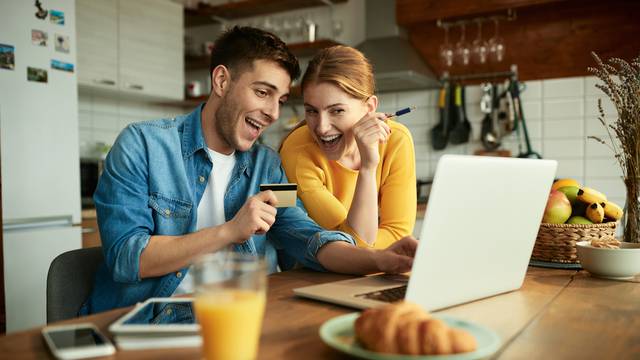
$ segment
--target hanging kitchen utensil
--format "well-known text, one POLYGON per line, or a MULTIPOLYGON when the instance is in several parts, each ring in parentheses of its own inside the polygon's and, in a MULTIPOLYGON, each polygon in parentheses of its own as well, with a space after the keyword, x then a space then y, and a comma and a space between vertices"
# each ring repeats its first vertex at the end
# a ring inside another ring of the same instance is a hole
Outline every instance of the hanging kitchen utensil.
POLYGON ((542 159, 541 155, 532 149, 524 116, 523 111, 522 105, 520 97, 520 86, 518 82, 514 81, 510 87, 512 95, 515 113, 516 121, 521 123, 521 128, 523 132, 525 140, 526 147, 526 151, 518 153, 518 158, 533 158, 542 159))
POLYGON ((481 141, 485 149, 491 151, 497 149, 500 145, 499 137, 496 131, 497 113, 497 95, 496 93, 497 89, 492 84, 488 83, 482 86, 483 90, 483 94, 481 100, 481 110, 486 113, 482 122, 481 135, 481 141))
POLYGON ((514 132, 517 128, 517 123, 515 117, 515 112, 512 94, 509 90, 512 87, 511 82, 510 80, 506 91, 507 114, 507 128, 509 132, 514 132))
POLYGON ((450 142, 453 144, 460 144, 468 142, 470 134, 471 126, 469 120, 467 119, 465 107, 465 88, 459 84, 455 88, 454 110, 458 115, 458 120, 451 132, 450 137, 450 142))
POLYGON ((440 116, 440 121, 435 127, 431 129, 431 138, 432 146, 434 150, 441 150, 445 148, 447 144, 448 140, 448 134, 449 130, 448 127, 449 115, 448 96, 450 85, 448 82, 445 82, 442 87, 439 94, 439 100, 438 104, 440 116))
POLYGON ((498 116, 498 122, 500 133, 504 135, 510 133, 514 130, 515 124, 515 117, 513 109, 513 103, 510 88, 510 80, 505 87, 505 91, 501 92, 499 99, 498 116))

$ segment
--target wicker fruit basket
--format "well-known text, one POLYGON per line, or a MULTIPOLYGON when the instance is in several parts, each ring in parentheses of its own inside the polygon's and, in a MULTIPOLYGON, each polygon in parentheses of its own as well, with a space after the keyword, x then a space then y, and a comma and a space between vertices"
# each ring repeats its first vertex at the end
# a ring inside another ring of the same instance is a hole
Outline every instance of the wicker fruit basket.
POLYGON ((576 243, 580 241, 601 240, 610 240, 614 239, 617 222, 609 222, 598 224, 556 224, 542 223, 539 228, 531 259, 550 262, 563 263, 578 264, 579 262, 577 254, 576 243))

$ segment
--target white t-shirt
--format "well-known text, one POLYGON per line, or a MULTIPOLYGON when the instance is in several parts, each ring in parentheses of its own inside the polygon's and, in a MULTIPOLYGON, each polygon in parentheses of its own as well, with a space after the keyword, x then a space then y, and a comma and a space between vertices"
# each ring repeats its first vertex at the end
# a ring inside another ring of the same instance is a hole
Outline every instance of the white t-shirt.
MULTIPOLYGON (((225 219, 224 198, 236 161, 234 153, 228 155, 222 154, 207 148, 212 164, 212 169, 204 192, 197 209, 197 221, 196 230, 220 225, 225 223, 225 219)), ((190 270, 173 293, 175 294, 192 293, 194 289, 193 286, 193 280, 190 270)))

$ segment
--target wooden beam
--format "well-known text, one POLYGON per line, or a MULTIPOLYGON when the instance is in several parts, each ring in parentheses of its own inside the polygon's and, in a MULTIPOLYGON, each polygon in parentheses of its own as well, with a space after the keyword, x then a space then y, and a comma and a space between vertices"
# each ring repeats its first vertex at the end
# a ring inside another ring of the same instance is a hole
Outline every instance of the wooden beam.
POLYGON ((248 0, 231 2, 218 5, 210 5, 201 2, 197 9, 193 9, 185 8, 184 12, 185 16, 185 26, 188 27, 204 25, 213 23, 212 17, 216 17, 226 19, 235 19, 275 13, 289 10, 321 6, 325 6, 329 3, 343 3, 348 0, 248 0))
MULTIPOLYGON (((482 1, 470 0, 397 0, 396 5, 396 13, 397 23, 402 26, 409 26, 421 23, 433 21, 440 19, 447 19, 465 17, 496 12, 509 9, 515 9, 537 5, 553 3, 567 2, 572 0, 486 0, 482 1)), ((573 0, 578 6, 582 2, 573 0)))

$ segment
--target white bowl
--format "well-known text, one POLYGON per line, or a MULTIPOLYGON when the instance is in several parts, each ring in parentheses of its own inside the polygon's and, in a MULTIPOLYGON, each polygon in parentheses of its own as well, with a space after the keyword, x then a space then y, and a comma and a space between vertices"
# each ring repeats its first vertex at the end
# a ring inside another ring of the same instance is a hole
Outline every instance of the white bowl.
POLYGON ((583 268, 595 276, 617 280, 624 279, 629 279, 640 273, 640 243, 633 243, 621 242, 620 249, 597 248, 590 245, 590 241, 581 241, 576 244, 578 257, 583 268))

